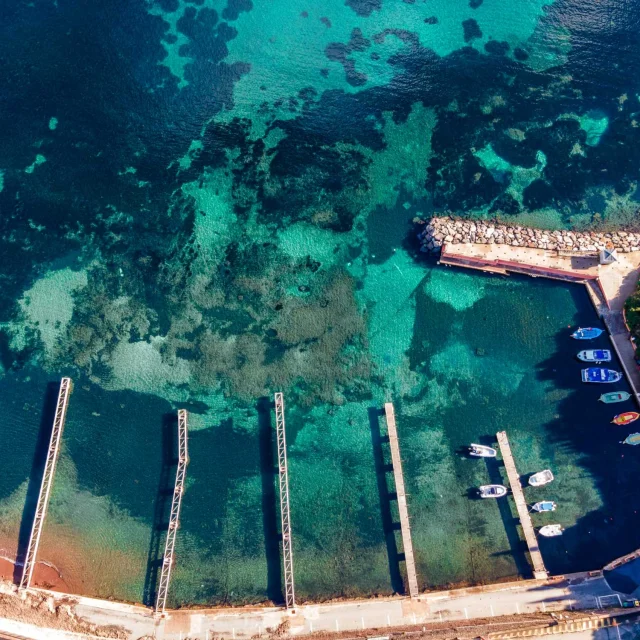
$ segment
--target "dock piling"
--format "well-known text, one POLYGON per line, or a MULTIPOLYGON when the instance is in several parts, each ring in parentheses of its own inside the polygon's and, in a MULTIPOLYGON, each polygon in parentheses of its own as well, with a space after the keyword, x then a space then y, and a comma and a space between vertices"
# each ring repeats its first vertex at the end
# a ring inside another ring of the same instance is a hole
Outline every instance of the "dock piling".
POLYGON ((72 390, 72 380, 65 376, 61 381, 47 456, 35 514, 24 563, 20 584, 20 589, 28 589, 30 586, 36 562, 38 548, 47 510, 60 446, 62 432, 64 427, 70 394, 72 390))
POLYGON ((401 530, 410 597, 415 599, 418 595, 418 587, 408 511, 398 439, 394 408, 392 403, 385 403, 384 407, 392 459, 392 463, 399 511, 401 530))
POLYGON ((547 579, 548 575, 537 541, 530 514, 527 506, 508 438, 506 432, 502 431, 497 433, 496 435, 509 481, 521 524, 529 551, 533 567, 534 579, 547 579))

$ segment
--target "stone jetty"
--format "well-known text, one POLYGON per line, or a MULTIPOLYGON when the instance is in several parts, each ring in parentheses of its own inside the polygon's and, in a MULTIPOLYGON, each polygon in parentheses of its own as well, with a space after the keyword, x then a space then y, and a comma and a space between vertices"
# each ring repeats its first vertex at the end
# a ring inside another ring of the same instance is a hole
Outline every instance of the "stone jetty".
POLYGON ((589 231, 581 232, 566 230, 553 231, 500 223, 495 221, 462 219, 445 216, 436 216, 427 221, 417 221, 419 225, 419 237, 423 252, 436 254, 440 252, 444 244, 502 244, 517 247, 576 252, 595 252, 605 248, 613 248, 625 253, 640 251, 640 233, 622 231, 606 232, 589 231))

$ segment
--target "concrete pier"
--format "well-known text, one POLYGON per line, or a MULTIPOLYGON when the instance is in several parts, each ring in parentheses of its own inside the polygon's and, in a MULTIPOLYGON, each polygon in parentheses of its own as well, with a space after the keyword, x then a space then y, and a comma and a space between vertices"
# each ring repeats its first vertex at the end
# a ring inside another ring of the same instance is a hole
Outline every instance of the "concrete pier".
POLYGON ((399 513, 405 560, 410 597, 415 599, 418 595, 418 587, 413 550, 410 526, 403 475, 396 425, 394 408, 392 403, 386 403, 384 407, 390 446, 399 513))
POLYGON ((530 555, 533 567, 534 578, 539 579, 547 579, 548 575, 537 542, 537 540, 518 474, 515 464, 506 432, 503 431, 496 434, 497 440, 499 445, 515 503, 517 508, 518 514, 530 555))

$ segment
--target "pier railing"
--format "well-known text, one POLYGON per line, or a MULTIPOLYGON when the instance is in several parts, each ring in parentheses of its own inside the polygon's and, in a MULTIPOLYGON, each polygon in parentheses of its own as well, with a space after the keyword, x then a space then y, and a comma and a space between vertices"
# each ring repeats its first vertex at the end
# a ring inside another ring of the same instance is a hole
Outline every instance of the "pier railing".
POLYGON ((178 464, 165 547, 155 609, 156 614, 164 614, 165 610, 174 558, 175 545, 179 523, 179 518, 188 462, 188 448, 187 444, 188 428, 188 415, 186 410, 180 409, 178 413, 178 433, 179 453, 178 464))
POLYGON ((293 567, 293 558, 289 498, 288 470, 287 459, 283 393, 279 392, 275 394, 275 405, 279 477, 279 486, 281 513, 283 557, 283 562, 285 589, 285 596, 286 608, 295 608, 295 593, 293 567))
POLYGON ((27 589, 31 586, 31 582, 36 562, 38 549, 46 515, 59 452, 62 433, 64 427, 70 394, 72 390, 72 380, 66 376, 61 381, 46 461, 34 519, 24 562, 20 585, 20 589, 27 589))

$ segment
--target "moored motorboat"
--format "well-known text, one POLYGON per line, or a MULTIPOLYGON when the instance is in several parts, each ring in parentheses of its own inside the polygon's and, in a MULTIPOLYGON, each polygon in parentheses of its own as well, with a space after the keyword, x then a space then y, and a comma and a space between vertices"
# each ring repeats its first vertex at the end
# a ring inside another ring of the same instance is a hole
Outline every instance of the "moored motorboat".
POLYGON ((614 403, 622 402, 627 400, 631 398, 631 394, 627 392, 623 391, 624 392, 611 392, 605 393, 600 396, 599 400, 607 404, 614 403))
POLYGON ((603 329, 595 328, 578 328, 575 332, 571 334, 572 338, 580 340, 590 340, 599 337, 603 333, 603 329))
POLYGON ((635 421, 640 417, 640 413, 636 412, 624 412, 614 417, 612 423, 619 425, 624 425, 629 424, 635 421))
POLYGON ((612 359, 610 350, 602 349, 597 349, 593 350, 583 350, 577 354, 578 359, 585 362, 593 362, 597 363, 604 362, 608 362, 612 359))
POLYGON ((546 525, 540 528, 538 533, 545 537, 554 537, 562 535, 564 528, 559 524, 549 524, 551 525, 546 525))
POLYGON ((534 487, 546 485, 554 480, 553 473, 548 469, 541 471, 534 474, 529 478, 529 485, 534 487))
POLYGON ((491 447, 485 445, 481 445, 473 443, 469 445, 469 455, 475 457, 496 457, 497 453, 495 449, 491 447))
POLYGON ((503 485, 492 484, 494 485, 484 485, 479 487, 478 491, 481 498, 497 498, 505 496, 507 493, 507 488, 503 485))
POLYGON ((622 373, 609 369, 595 367, 582 369, 582 381, 589 383, 611 383, 618 382, 622 377, 622 373))
POLYGON ((531 510, 541 513, 546 512, 550 512, 555 511, 557 506, 555 502, 551 501, 541 501, 535 503, 531 508, 531 510))
POLYGON ((640 445, 640 433, 635 432, 627 436, 627 438, 623 441, 621 443, 630 445, 635 446, 640 445))

